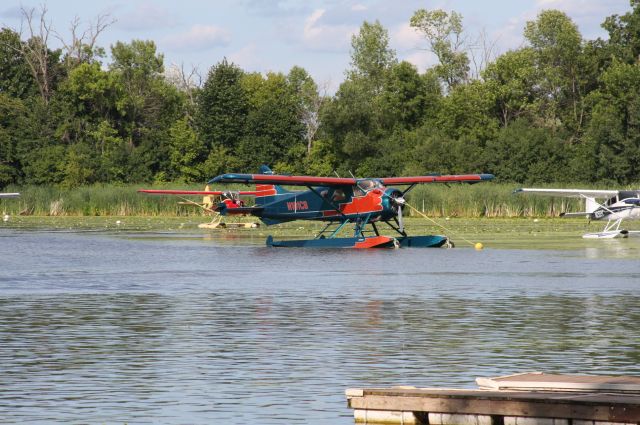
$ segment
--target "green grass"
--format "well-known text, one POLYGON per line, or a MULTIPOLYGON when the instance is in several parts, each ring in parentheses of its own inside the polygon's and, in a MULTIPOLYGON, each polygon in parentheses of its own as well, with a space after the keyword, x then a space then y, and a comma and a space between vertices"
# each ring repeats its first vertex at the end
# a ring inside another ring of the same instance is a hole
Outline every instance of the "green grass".
MULTIPOLYGON (((144 185, 99 185, 68 189, 46 186, 7 187, 4 191, 21 192, 21 198, 0 200, 0 212, 15 215, 54 216, 146 216, 191 217, 201 216, 202 212, 196 207, 177 204, 181 200, 174 196, 160 196, 141 194, 136 191, 142 187, 158 189, 183 189, 202 190, 204 185, 189 185, 173 184, 142 186, 144 185)), ((407 194, 408 203, 431 217, 500 217, 504 218, 525 217, 557 217, 562 211, 580 211, 584 208, 583 201, 577 199, 557 198, 532 195, 512 194, 517 185, 502 183, 482 183, 473 185, 419 185, 407 194)), ((554 185, 558 187, 589 187, 584 185, 554 185)), ((414 212, 407 210, 407 216, 419 216, 414 212)), ((247 186, 237 186, 232 189, 247 189, 247 186)), ((189 198, 198 202, 198 197, 189 198)))

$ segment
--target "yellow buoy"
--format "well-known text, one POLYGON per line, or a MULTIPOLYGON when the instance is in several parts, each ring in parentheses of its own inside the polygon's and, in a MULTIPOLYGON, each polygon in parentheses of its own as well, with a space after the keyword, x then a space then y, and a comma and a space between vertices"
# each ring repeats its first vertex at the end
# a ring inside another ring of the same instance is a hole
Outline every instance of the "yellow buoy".
POLYGON ((476 250, 482 250, 483 248, 483 244, 479 242, 476 242, 474 246, 476 250))

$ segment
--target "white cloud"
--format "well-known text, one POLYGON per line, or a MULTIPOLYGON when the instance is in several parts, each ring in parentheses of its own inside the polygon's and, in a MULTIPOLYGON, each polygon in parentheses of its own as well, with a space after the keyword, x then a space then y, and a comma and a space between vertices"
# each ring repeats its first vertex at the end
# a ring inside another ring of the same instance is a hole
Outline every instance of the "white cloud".
POLYGON ((362 4, 355 4, 351 6, 351 10, 355 12, 359 12, 368 10, 367 6, 366 6, 362 4))
POLYGON ((260 57, 259 51, 261 51, 256 44, 252 43, 228 55, 227 59, 241 68, 245 70, 254 71, 262 71, 268 67, 260 57))
POLYGON ((425 48, 427 44, 426 39, 406 22, 401 24, 393 29, 390 33, 390 41, 393 47, 399 51, 421 48, 425 48))
POLYGON ((535 13, 530 13, 519 17, 510 18, 503 27, 495 29, 489 33, 489 39, 495 41, 497 52, 494 53, 501 54, 510 50, 514 50, 522 47, 524 43, 524 28, 527 21, 535 19, 535 13))
POLYGON ((139 4, 135 9, 121 16, 117 16, 117 26, 125 30, 133 31, 144 30, 152 30, 169 27, 175 27, 178 23, 174 14, 167 9, 159 7, 151 2, 144 2, 139 4))
POLYGON ((322 19, 325 13, 325 9, 316 9, 305 21, 302 37, 305 47, 313 50, 328 51, 343 51, 348 49, 352 35, 357 33, 357 27, 348 25, 330 25, 322 23, 322 19))
POLYGON ((205 25, 194 25, 186 32, 168 36, 163 41, 163 45, 171 49, 176 50, 197 51, 208 50, 216 47, 225 46, 229 44, 231 40, 231 34, 226 30, 218 27, 205 25))
POLYGON ((399 59, 406 61, 414 65, 418 70, 421 74, 438 63, 437 57, 432 53, 426 50, 420 50, 412 53, 404 57, 400 57, 399 59))

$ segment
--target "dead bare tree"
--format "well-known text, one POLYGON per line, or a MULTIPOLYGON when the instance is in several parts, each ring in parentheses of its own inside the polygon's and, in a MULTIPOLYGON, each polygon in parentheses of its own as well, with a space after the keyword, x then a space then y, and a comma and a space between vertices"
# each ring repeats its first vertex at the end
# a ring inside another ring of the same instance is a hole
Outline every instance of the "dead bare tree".
POLYGON ((327 98, 327 92, 330 85, 329 81, 325 81, 318 86, 316 90, 304 94, 301 110, 301 119, 305 127, 305 136, 307 143, 307 155, 310 156, 315 136, 321 124, 320 117, 320 111, 327 98))
POLYGON ((191 69, 187 71, 183 62, 179 65, 172 63, 165 74, 165 78, 176 87, 187 94, 191 106, 195 106, 195 97, 196 89, 202 86, 202 76, 196 66, 191 65, 191 69))
POLYGON ((488 64, 494 61, 497 56, 496 48, 497 40, 491 40, 488 35, 484 27, 479 33, 475 42, 469 45, 468 50, 473 66, 471 73, 471 79, 480 79, 482 70, 484 70, 488 64))
POLYGON ((52 23, 47 21, 46 16, 47 10, 46 6, 42 5, 39 12, 39 16, 36 16, 36 8, 29 9, 21 8, 22 18, 21 25, 19 33, 22 39, 25 23, 28 31, 28 40, 20 44, 20 52, 28 66, 36 82, 40 94, 45 104, 48 104, 51 94, 51 84, 50 53, 48 46, 49 37, 52 32, 52 23))
POLYGON ((62 44, 67 54, 65 60, 73 62, 73 66, 81 63, 90 61, 97 54, 99 55, 96 45, 99 35, 108 27, 117 21, 108 14, 104 13, 98 15, 95 21, 90 23, 88 27, 80 31, 81 20, 76 16, 70 24, 71 39, 69 43, 58 33, 54 31, 56 37, 62 44))

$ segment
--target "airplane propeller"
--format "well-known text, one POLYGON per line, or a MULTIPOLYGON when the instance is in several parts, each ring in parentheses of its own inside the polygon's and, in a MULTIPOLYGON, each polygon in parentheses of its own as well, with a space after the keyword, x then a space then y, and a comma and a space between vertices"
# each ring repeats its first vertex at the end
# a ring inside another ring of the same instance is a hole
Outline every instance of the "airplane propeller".
POLYGON ((406 201, 403 196, 402 192, 393 192, 390 197, 390 199, 395 205, 397 210, 398 222, 399 231, 402 233, 404 232, 403 211, 406 201))

